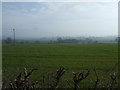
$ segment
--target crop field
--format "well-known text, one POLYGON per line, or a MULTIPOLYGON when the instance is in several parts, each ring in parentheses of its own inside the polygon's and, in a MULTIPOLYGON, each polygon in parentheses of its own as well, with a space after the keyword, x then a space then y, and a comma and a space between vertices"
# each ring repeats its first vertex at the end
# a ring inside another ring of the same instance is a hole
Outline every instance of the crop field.
MULTIPOLYGON (((64 67, 66 70, 66 72, 64 76, 63 77, 63 82, 65 82, 67 80, 72 83, 72 78, 73 72, 81 72, 79 71, 88 69, 92 71, 92 69, 96 69, 99 77, 101 78, 101 75, 106 76, 109 74, 111 69, 117 67, 116 63, 118 62, 118 45, 116 44, 4 44, 2 47, 3 51, 2 52, 2 56, 3 74, 3 80, 7 81, 7 79, 10 79, 15 77, 18 73, 22 71, 25 66, 28 70, 29 70, 33 68, 37 68, 38 70, 34 72, 31 76, 31 80, 41 80, 42 76, 50 72, 55 71, 56 71, 56 69, 60 67, 64 67)), ((94 72, 92 72, 90 76, 83 82, 81 83, 90 83, 92 79, 93 81, 95 77, 95 76, 94 72)), ((63 86, 67 86, 65 83, 63 86)))

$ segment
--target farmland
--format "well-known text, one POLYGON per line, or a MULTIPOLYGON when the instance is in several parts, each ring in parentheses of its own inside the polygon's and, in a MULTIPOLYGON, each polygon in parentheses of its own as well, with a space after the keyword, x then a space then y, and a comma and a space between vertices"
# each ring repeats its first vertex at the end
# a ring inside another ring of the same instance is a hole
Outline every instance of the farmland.
MULTIPOLYGON (((3 48, 2 54, 3 76, 3 80, 7 80, 8 78, 12 78, 16 76, 14 75, 18 75, 18 72, 22 71, 25 66, 28 69, 36 68, 39 69, 35 72, 33 74, 31 77, 32 80, 40 80, 42 76, 43 75, 49 72, 54 71, 58 68, 61 67, 62 67, 66 68, 68 73, 65 73, 64 77, 64 80, 69 80, 71 83, 72 72, 80 72, 78 71, 87 69, 91 70, 94 68, 99 71, 99 76, 102 74, 106 75, 108 71, 112 69, 118 61, 118 45, 116 44, 5 44, 1 47, 3 48)), ((91 75, 87 82, 89 82, 89 80, 94 78, 94 74, 93 76, 91 75)))

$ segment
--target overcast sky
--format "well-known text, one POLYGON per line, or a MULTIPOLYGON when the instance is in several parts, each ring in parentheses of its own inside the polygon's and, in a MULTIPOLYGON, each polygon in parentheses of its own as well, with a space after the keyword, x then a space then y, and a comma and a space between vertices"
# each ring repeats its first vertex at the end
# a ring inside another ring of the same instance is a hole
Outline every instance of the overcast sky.
POLYGON ((13 34, 12 29, 15 28, 16 30, 16 37, 37 37, 35 38, 42 37, 46 37, 65 36, 111 36, 118 35, 118 3, 116 2, 106 2, 108 3, 102 2, 101 3, 95 2, 97 3, 93 2, 79 2, 75 3, 69 2, 63 3, 57 2, 51 3, 53 2, 46 3, 48 2, 35 2, 37 3, 31 2, 5 2, 2 4, 3 14, 3 18, 2 22, 3 26, 3 36, 10 37, 12 37, 13 34))

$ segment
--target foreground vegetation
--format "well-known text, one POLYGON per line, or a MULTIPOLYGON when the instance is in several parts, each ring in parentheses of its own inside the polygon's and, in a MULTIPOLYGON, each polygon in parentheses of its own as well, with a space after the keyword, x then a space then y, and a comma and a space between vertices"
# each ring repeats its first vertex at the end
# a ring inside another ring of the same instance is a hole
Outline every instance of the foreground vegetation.
MULTIPOLYGON (((61 77, 63 77, 63 76, 66 71, 67 70, 63 67, 61 67, 55 72, 53 72, 43 76, 41 81, 34 81, 30 82, 29 77, 32 75, 33 71, 38 70, 36 69, 32 69, 29 73, 25 67, 23 73, 21 71, 20 73, 15 79, 9 80, 10 81, 6 83, 9 85, 5 85, 5 83, 3 83, 3 87, 2 88, 3 90, 7 88, 7 89, 9 88, 11 90, 35 90, 39 88, 39 89, 43 90, 50 89, 54 90, 64 88, 66 87, 62 87, 60 83, 61 83, 61 77)), ((106 77, 109 77, 109 81, 108 79, 106 83, 106 81, 99 78, 97 73, 95 69, 93 69, 94 73, 95 73, 96 79, 93 83, 92 87, 86 87, 84 88, 89 90, 91 88, 95 90, 97 90, 99 88, 106 88, 108 90, 114 90, 118 88, 118 80, 117 78, 119 77, 117 73, 116 72, 112 73, 106 77)), ((89 70, 85 71, 84 71, 77 73, 73 73, 73 75, 72 79, 73 83, 69 83, 68 79, 67 81, 66 81, 69 88, 76 90, 80 88, 81 88, 81 82, 89 76, 91 71, 89 70)), ((89 84, 88 82, 87 84, 89 84)))
POLYGON ((62 87, 70 87, 73 83, 73 76, 72 72, 82 72, 85 70, 86 72, 86 69, 92 71, 90 75, 84 80, 80 83, 81 88, 90 87, 94 87, 93 84, 94 83, 96 79, 96 74, 94 72, 95 69, 99 78, 99 79, 105 81, 104 83, 109 81, 111 77, 109 77, 111 73, 112 74, 113 74, 117 72, 117 68, 118 52, 117 44, 4 44, 3 47, 3 82, 5 83, 9 81, 7 80, 12 80, 17 77, 15 76, 20 74, 18 73, 21 72, 22 72, 24 67, 25 67, 29 70, 32 70, 30 69, 34 68, 38 70, 32 74, 30 79, 31 83, 33 81, 38 81, 38 82, 42 80, 44 75, 52 73, 52 71, 56 71, 56 68, 63 67, 64 67, 66 71, 67 71, 62 78, 60 85, 62 87), (69 83, 70 85, 68 85, 68 81, 69 83))

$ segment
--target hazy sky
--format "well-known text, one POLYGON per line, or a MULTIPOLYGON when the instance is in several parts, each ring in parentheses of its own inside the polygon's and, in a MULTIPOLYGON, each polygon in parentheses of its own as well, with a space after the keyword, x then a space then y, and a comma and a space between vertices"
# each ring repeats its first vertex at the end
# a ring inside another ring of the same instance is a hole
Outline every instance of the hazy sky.
POLYGON ((2 4, 3 12, 3 23, 2 21, 3 27, 3 36, 10 37, 12 37, 12 29, 15 28, 16 30, 16 37, 45 37, 64 36, 109 36, 118 35, 118 3, 106 2, 108 3, 103 2, 101 3, 95 2, 79 2, 75 3, 69 2, 64 3, 62 2, 53 2, 55 3, 49 2, 50 3, 44 2, 35 2, 37 3, 31 2, 5 2, 2 4))
POLYGON ((2 38, 2 3, 0 1, 0 14, 1 12, 0 17, 0 38, 2 38))

